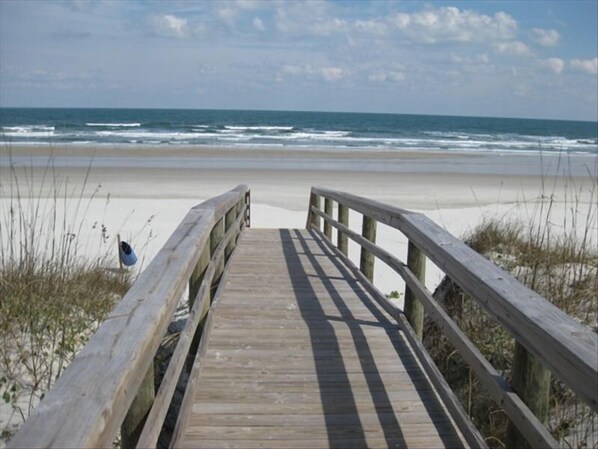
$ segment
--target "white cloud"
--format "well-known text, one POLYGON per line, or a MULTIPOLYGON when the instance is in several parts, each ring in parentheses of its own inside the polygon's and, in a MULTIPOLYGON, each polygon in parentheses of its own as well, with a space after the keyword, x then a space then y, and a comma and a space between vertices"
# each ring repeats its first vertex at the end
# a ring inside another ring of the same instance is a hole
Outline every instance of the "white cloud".
POLYGON ((467 65, 480 65, 487 64, 491 61, 486 53, 478 54, 471 56, 451 55, 451 62, 458 64, 467 65))
POLYGON ((342 69, 338 67, 314 67, 310 65, 284 65, 282 69, 282 74, 294 76, 305 76, 310 79, 320 78, 330 82, 339 80, 345 76, 346 72, 342 69))
POLYGON ((201 36, 206 34, 207 33, 209 29, 207 25, 204 23, 197 23, 193 30, 193 34, 197 36, 201 36))
POLYGON ((565 66, 565 62, 562 59, 558 58, 550 58, 548 59, 539 61, 539 62, 541 66, 549 69, 555 73, 558 74, 562 73, 563 70, 565 66))
POLYGON ((260 31, 265 31, 265 27, 262 20, 258 17, 255 17, 252 23, 254 28, 260 31))
POLYGON ((344 74, 343 70, 337 67, 328 67, 320 69, 320 72, 323 78, 327 81, 333 81, 341 79, 344 75, 344 74))
POLYGON ((585 60, 578 60, 580 59, 571 60, 570 63, 571 68, 578 71, 587 73, 593 75, 598 75, 598 57, 594 57, 596 58, 585 60))
POLYGON ((228 7, 217 10, 217 14, 218 18, 228 26, 233 28, 237 12, 237 10, 229 7, 228 7))
POLYGON ((310 29, 313 34, 322 36, 326 36, 330 35, 334 33, 342 33, 348 31, 350 28, 348 22, 344 20, 335 18, 331 18, 329 19, 319 20, 312 23, 310 29))
POLYGON ((186 36, 188 31, 186 19, 179 18, 173 15, 169 15, 151 16, 149 19, 150 26, 153 33, 158 35, 172 37, 176 37, 180 38, 186 36))
POLYGON ((531 52, 527 46, 523 42, 517 41, 511 41, 509 42, 501 42, 496 45, 497 50, 501 53, 506 54, 519 56, 523 56, 531 54, 531 52))
POLYGON ((275 21, 277 29, 284 34, 314 34, 314 26, 318 23, 333 20, 328 17, 328 4, 322 1, 312 1, 308 2, 292 1, 288 1, 279 3, 275 11, 275 21))
POLYGON ((541 46, 552 47, 556 46, 560 38, 560 34, 556 30, 552 29, 548 29, 533 28, 531 34, 532 39, 541 46))
POLYGON ((357 20, 354 25, 357 30, 372 34, 379 35, 386 35, 388 31, 388 25, 385 23, 378 20, 366 20, 368 21, 357 20))
POLYGON ((368 75, 368 80, 374 82, 400 82, 405 80, 405 76, 402 72, 398 71, 377 71, 368 75))
POLYGON ((405 13, 398 13, 389 18, 389 22, 403 33, 410 39, 419 43, 432 44, 440 42, 492 42, 512 39, 516 36, 517 22, 509 15, 500 11, 492 17, 469 10, 462 11, 455 7, 444 7, 442 8, 425 10, 409 14, 405 13))

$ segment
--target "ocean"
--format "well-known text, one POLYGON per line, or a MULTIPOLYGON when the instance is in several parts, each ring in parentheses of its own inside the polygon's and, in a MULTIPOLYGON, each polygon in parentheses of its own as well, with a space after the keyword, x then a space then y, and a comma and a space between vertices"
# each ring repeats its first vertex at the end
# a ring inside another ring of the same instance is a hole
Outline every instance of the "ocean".
POLYGON ((226 110, 113 109, 0 108, 0 143, 19 145, 107 145, 124 147, 138 145, 221 147, 267 148, 350 151, 354 149, 379 151, 432 152, 539 153, 598 154, 598 122, 419 115, 226 110))

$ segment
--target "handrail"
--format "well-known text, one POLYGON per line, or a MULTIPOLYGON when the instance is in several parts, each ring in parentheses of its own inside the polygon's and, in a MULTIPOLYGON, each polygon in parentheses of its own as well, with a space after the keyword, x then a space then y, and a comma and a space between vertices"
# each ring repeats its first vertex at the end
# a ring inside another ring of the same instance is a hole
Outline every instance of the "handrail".
MULTIPOLYGON (((403 277, 408 288, 422 304, 432 320, 436 322, 455 346, 497 402, 501 403, 512 422, 533 446, 553 446, 557 444, 540 422, 494 369, 435 301, 409 267, 368 239, 349 229, 345 218, 343 223, 332 218, 331 205, 327 207, 329 214, 320 211, 320 197, 339 203, 339 218, 341 209, 350 208, 372 219, 398 229, 417 247, 493 317, 514 335, 516 339, 595 410, 597 402, 596 381, 598 377, 598 337, 591 329, 579 323, 454 237, 423 215, 346 193, 323 188, 312 187, 307 222, 309 228, 320 231, 320 219, 337 229, 339 234, 348 237, 362 246, 362 250, 378 257, 403 277)), ((330 228, 325 227, 323 235, 332 245, 330 228)))
MULTIPOLYGON (((211 255, 211 260, 181 339, 182 347, 176 349, 172 367, 168 368, 164 379, 178 379, 188 349, 198 324, 205 315, 203 311, 219 260, 223 260, 242 229, 249 224, 249 189, 241 184, 234 189, 192 208, 146 269, 81 351, 14 437, 8 443, 8 448, 63 447, 110 447, 113 441, 151 365, 161 340, 201 256, 208 247, 216 229, 225 227, 224 215, 234 215, 234 222, 227 221, 226 231, 211 255)), ((174 387, 172 381, 161 387, 158 394, 159 408, 168 408, 174 387)), ((160 429, 164 416, 161 410, 149 412, 153 423, 160 429)), ((144 434, 145 442, 157 439, 155 431, 144 434)))
POLYGON ((194 336, 200 322, 208 313, 211 286, 216 273, 216 267, 224 257, 227 245, 242 224, 247 207, 244 204, 235 222, 226 233, 211 258, 209 266, 204 275, 202 283, 191 308, 185 327, 181 333, 176 347, 156 396, 154 403, 146 420, 137 444, 137 448, 150 448, 155 446, 160 434, 161 428, 167 413, 169 404, 172 397, 194 336))

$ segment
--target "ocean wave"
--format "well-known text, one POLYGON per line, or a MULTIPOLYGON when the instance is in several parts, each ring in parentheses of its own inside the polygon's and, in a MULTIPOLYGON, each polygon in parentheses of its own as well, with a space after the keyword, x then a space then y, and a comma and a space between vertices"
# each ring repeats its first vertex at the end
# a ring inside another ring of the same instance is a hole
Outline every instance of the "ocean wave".
POLYGON ((24 133, 33 132, 52 132, 55 130, 55 126, 38 125, 24 125, 20 126, 2 126, 2 132, 24 133))
POLYGON ((170 144, 174 145, 237 146, 267 147, 271 146, 308 149, 345 150, 371 149, 381 151, 424 151, 528 153, 565 151, 571 154, 598 154, 598 140, 591 136, 581 135, 576 138, 554 135, 539 136, 504 132, 469 132, 461 130, 425 130, 385 129, 374 131, 370 128, 353 125, 350 131, 335 128, 335 124, 330 124, 327 129, 319 129, 314 125, 305 123, 297 126, 276 126, 272 125, 252 126, 219 123, 209 124, 194 124, 191 120, 185 123, 163 122, 142 119, 138 122, 132 116, 130 121, 108 120, 104 122, 94 120, 82 121, 77 125, 66 121, 55 126, 30 124, 5 126, 0 127, 0 139, 20 144, 27 142, 56 142, 68 144, 107 144, 124 145, 145 144, 149 145, 170 144))
MULTIPOLYGON (((536 141, 523 139, 519 137, 503 135, 501 139, 495 138, 482 138, 481 134, 468 136, 468 139, 437 138, 372 136, 354 136, 344 131, 309 131, 305 130, 283 133, 268 133, 250 132, 230 129, 220 130, 207 129, 191 131, 162 131, 141 129, 136 131, 120 130, 103 130, 92 133, 100 140, 105 139, 135 143, 144 143, 215 144, 225 143, 237 145, 243 144, 258 145, 272 144, 305 146, 314 145, 327 147, 368 148, 380 148, 437 151, 502 151, 507 152, 536 151, 577 151, 593 153, 597 152, 597 145, 589 143, 581 143, 576 140, 553 136, 536 141)), ((79 135, 80 139, 86 135, 79 135)))
POLYGON ((193 138, 201 135, 201 133, 177 132, 144 131, 110 131, 97 131, 93 134, 99 137, 112 137, 121 138, 125 140, 129 140, 134 139, 134 140, 145 139, 157 139, 161 141, 166 141, 171 139, 178 140, 193 139, 193 138))
POLYGON ((47 138, 54 135, 55 128, 54 126, 38 125, 25 125, 21 126, 3 126, 0 133, 6 137, 19 138, 47 138))
POLYGON ((123 127, 141 127, 141 123, 86 123, 86 126, 93 127, 112 127, 116 128, 123 127))
POLYGON ((267 131, 270 130, 289 131, 295 128, 292 126, 245 126, 229 125, 224 126, 225 129, 241 131, 246 130, 263 130, 267 131))

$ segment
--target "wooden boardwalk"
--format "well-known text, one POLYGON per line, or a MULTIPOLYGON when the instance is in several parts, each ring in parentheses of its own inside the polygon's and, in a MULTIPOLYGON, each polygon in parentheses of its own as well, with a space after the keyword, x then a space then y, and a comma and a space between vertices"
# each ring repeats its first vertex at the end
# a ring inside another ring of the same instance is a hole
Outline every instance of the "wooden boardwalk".
POLYGON ((397 325, 378 305, 355 278, 345 264, 314 234, 305 230, 248 230, 242 234, 223 288, 213 306, 200 364, 196 374, 193 396, 185 400, 192 405, 172 446, 187 448, 326 448, 404 447, 417 448, 466 447, 465 443, 397 325))
POLYGON ((425 318, 433 321, 467 364, 485 392, 499 405, 510 421, 505 443, 509 447, 561 447, 542 422, 548 404, 551 374, 557 376, 595 413, 598 406, 598 336, 592 329, 568 315, 421 214, 348 193, 312 186, 308 204, 307 230, 250 230, 251 195, 248 186, 241 185, 192 207, 160 251, 8 444, 9 449, 84 447, 111 447, 119 435, 122 446, 143 449, 158 447, 260 448, 487 447, 486 440, 477 430, 419 340, 425 318), (422 283, 426 258, 433 262, 484 311, 516 339, 511 385, 468 338, 422 283), (193 305, 159 386, 155 386, 154 365, 162 339, 186 290, 193 305), (372 285, 374 260, 386 264, 405 281, 405 311, 399 309, 372 285), (378 223, 396 230, 409 241, 406 263, 374 242, 378 223), (194 361, 172 438, 166 414, 178 408, 177 383, 190 360, 194 361), (348 239, 362 249, 359 269, 346 256, 348 239), (362 216, 361 234, 349 226, 349 210, 362 216), (337 247, 332 241, 332 228, 337 229, 337 247))

